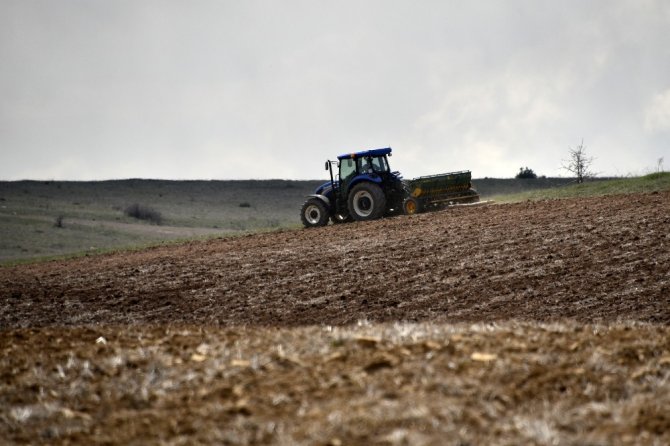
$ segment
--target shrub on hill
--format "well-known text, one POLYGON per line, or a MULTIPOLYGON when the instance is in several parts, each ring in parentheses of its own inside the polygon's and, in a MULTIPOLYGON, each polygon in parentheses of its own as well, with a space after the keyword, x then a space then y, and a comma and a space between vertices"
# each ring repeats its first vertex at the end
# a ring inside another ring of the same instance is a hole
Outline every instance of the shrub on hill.
POLYGON ((158 225, 162 224, 163 219, 161 213, 148 206, 142 205, 136 203, 127 207, 124 212, 127 216, 142 220, 145 220, 158 225))
POLYGON ((537 178, 537 174, 531 169, 527 167, 521 167, 518 174, 516 176, 517 179, 535 179, 537 178))

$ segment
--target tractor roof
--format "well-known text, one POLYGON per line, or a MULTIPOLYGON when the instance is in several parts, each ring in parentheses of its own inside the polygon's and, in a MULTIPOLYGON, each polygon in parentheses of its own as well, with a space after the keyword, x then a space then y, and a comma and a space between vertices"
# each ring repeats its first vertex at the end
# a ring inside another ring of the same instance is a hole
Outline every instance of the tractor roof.
POLYGON ((348 159, 354 159, 359 157, 372 156, 381 156, 386 155, 391 153, 392 149, 390 148, 383 148, 364 151, 340 155, 337 157, 339 160, 348 159))

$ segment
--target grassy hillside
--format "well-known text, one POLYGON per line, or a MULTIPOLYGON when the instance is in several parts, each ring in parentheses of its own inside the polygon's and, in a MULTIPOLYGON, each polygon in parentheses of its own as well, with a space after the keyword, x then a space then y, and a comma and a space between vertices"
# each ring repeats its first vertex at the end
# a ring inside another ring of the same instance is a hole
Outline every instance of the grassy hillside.
POLYGON ((600 196, 605 195, 629 193, 637 193, 658 191, 670 189, 670 172, 661 172, 639 177, 590 181, 580 184, 573 183, 568 185, 536 190, 527 190, 522 192, 507 194, 493 194, 489 197, 498 202, 515 202, 529 200, 554 199, 577 197, 600 196))
POLYGON ((0 182, 0 261, 13 259, 43 257, 83 251, 93 251, 154 243, 161 241, 228 234, 285 227, 296 227, 299 223, 299 210, 306 194, 311 193, 320 182, 275 180, 261 181, 174 181, 152 180, 120 180, 95 182, 38 182, 34 181, 0 182), (127 216, 123 211, 135 203, 160 213, 162 220, 160 225, 127 216), (63 227, 55 225, 59 218, 63 227))

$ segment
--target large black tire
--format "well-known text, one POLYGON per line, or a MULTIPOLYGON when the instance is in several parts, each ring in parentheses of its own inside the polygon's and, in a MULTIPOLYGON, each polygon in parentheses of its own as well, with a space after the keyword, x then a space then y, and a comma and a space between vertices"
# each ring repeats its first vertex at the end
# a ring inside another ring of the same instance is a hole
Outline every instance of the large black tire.
POLYGON ((329 218, 328 210, 326 204, 321 199, 313 197, 308 199, 303 205, 301 211, 301 221, 305 228, 319 227, 327 225, 329 218))
POLYGON ((406 215, 411 215, 416 214, 422 212, 422 206, 420 201, 414 197, 409 197, 404 200, 403 205, 403 210, 406 215))
POLYGON ((349 214, 354 220, 359 221, 373 220, 381 217, 386 210, 386 198, 381 188, 373 183, 365 182, 360 183, 353 187, 349 194, 348 203, 349 214))

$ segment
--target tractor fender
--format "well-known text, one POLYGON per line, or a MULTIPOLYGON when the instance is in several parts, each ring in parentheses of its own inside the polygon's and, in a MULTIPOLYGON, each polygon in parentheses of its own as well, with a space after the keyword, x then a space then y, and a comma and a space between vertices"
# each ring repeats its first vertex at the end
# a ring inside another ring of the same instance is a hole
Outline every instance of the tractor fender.
POLYGON ((331 206, 330 201, 330 200, 327 196, 319 194, 310 194, 306 196, 310 198, 317 198, 324 202, 328 208, 329 210, 331 206))
POLYGON ((382 183, 382 179, 380 176, 373 174, 372 175, 368 174, 358 175, 352 179, 348 186, 348 191, 356 185, 362 182, 369 182, 374 183, 378 185, 382 183))

